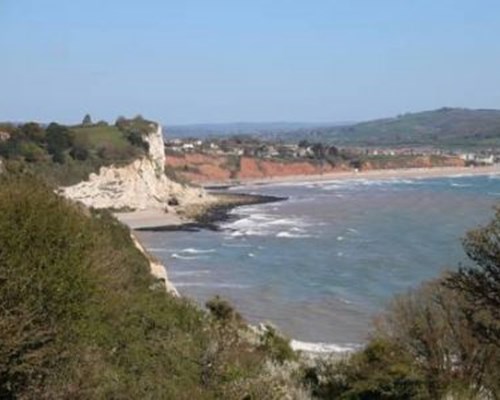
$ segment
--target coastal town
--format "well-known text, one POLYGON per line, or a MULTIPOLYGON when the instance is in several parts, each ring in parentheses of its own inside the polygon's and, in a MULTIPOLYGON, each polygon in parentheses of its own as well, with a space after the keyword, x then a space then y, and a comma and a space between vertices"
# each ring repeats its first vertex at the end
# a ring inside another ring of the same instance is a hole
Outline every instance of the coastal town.
POLYGON ((316 160, 326 159, 343 155, 347 157, 395 157, 407 156, 411 157, 420 156, 435 156, 463 159, 465 166, 481 166, 492 165, 500 162, 500 150, 495 147, 482 149, 475 151, 456 149, 442 149, 432 146, 404 147, 362 147, 358 146, 338 147, 334 145, 317 142, 313 143, 303 140, 297 143, 288 143, 263 140, 249 136, 236 136, 234 137, 226 137, 205 139, 189 138, 178 138, 166 139, 165 144, 166 154, 176 156, 196 153, 213 156, 243 156, 270 159, 303 160, 303 159, 316 160))

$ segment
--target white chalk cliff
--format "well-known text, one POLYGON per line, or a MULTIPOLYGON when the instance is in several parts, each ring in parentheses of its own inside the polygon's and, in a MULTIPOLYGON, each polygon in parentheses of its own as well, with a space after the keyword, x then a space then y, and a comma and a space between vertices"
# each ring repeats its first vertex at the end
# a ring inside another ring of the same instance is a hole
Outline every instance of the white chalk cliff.
POLYGON ((143 137, 149 143, 149 150, 147 155, 123 167, 110 166, 101 168, 98 174, 91 174, 88 180, 72 186, 61 188, 62 195, 94 208, 132 209, 137 210, 153 209, 170 210, 169 204, 177 204, 181 206, 188 204, 204 203, 210 200, 210 196, 202 189, 184 186, 167 178, 165 174, 165 165, 164 144, 161 125, 151 124, 151 133, 143 137))

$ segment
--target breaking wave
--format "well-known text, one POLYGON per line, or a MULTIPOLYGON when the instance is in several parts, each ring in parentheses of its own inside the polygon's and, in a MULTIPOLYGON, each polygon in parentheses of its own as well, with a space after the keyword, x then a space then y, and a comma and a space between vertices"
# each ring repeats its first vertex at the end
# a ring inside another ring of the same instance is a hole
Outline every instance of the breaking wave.
POLYGON ((252 287, 249 285, 229 283, 215 283, 193 282, 176 282, 174 283, 175 287, 194 287, 213 288, 218 289, 222 288, 237 289, 247 289, 252 287))
POLYGON ((278 233, 277 232, 276 237, 281 238, 308 238, 312 236, 308 234, 294 233, 286 231, 282 231, 278 233))
POLYGON ((204 255, 198 256, 187 256, 176 253, 174 253, 170 256, 175 259, 188 260, 192 260, 205 259, 208 257, 204 255))
POLYGON ((217 251, 214 249, 199 249, 191 248, 188 248, 180 250, 181 253, 196 254, 202 254, 213 253, 217 251))
POLYGON ((256 236, 298 237, 309 237, 305 228, 312 225, 305 220, 294 216, 285 217, 277 215, 272 215, 264 212, 260 209, 256 207, 241 207, 238 213, 243 218, 227 223, 221 224, 221 228, 233 237, 256 236))
POLYGON ((311 342, 304 342, 292 339, 290 343, 291 347, 296 351, 301 351, 313 353, 324 353, 322 354, 331 353, 349 353, 354 351, 362 347, 358 344, 341 345, 330 343, 323 343, 319 342, 315 343, 311 342))

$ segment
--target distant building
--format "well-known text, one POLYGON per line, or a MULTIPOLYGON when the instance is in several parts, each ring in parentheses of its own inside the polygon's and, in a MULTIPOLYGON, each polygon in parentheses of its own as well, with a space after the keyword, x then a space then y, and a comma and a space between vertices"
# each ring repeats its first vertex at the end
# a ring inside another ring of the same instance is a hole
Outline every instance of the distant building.
POLYGON ((475 161, 476 157, 477 156, 473 153, 463 153, 465 154, 460 154, 460 158, 465 161, 475 161))
POLYGON ((479 155, 472 153, 466 153, 458 155, 464 161, 468 162, 486 165, 491 165, 495 163, 495 156, 491 154, 489 155, 479 155))
POLYGON ((480 164, 485 164, 490 165, 494 164, 495 160, 495 157, 492 155, 488 155, 490 156, 482 156, 476 157, 475 161, 480 164))

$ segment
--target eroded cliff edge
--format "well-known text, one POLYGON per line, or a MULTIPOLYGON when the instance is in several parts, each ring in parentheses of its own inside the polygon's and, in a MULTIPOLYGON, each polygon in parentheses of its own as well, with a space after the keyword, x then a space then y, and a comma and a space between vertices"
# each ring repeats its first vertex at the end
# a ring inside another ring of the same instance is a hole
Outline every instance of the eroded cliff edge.
MULTIPOLYGON (((202 189, 180 184, 169 179, 165 174, 165 166, 164 143, 161 125, 152 123, 150 133, 143 136, 143 140, 148 144, 147 154, 125 166, 119 167, 114 166, 102 167, 97 174, 91 174, 87 180, 72 186, 64 187, 60 189, 61 194, 88 207, 110 209, 116 211, 134 211, 157 210, 159 215, 165 213, 177 215, 178 211, 188 206, 209 204, 214 201, 213 197, 202 189)), ((132 238, 136 246, 149 260, 151 273, 165 283, 166 291, 178 296, 176 289, 168 279, 166 270, 164 266, 147 253, 136 237, 132 233, 132 238)))
POLYGON ((162 127, 158 124, 151 124, 151 130, 149 134, 143 136, 144 141, 148 143, 149 149, 147 155, 123 167, 110 166, 101 168, 97 174, 91 174, 88 180, 75 185, 62 188, 61 193, 67 197, 91 207, 98 208, 106 208, 116 210, 135 210, 158 209, 175 213, 178 208, 187 205, 211 202, 211 197, 203 189, 182 185, 169 179, 165 174, 165 160, 162 127))

